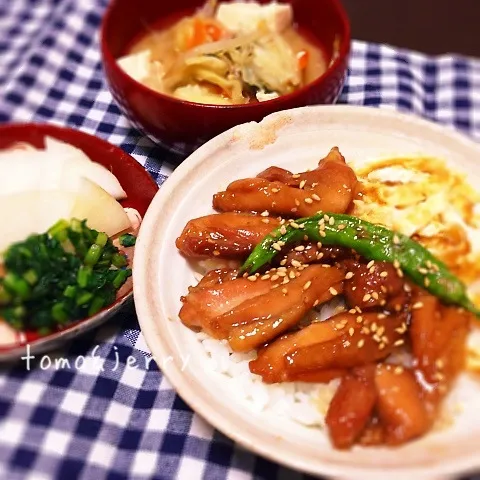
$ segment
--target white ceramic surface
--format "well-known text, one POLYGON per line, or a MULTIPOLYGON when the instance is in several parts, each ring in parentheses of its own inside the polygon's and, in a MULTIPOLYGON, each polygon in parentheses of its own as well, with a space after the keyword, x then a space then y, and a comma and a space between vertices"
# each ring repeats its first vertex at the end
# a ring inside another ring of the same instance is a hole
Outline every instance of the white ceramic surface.
POLYGON ((454 407, 461 403, 462 411, 456 414, 452 425, 399 448, 355 448, 350 452, 337 451, 332 448, 323 430, 301 426, 288 420, 256 412, 227 390, 221 376, 208 370, 205 355, 195 337, 179 320, 180 298, 195 281, 192 272, 173 243, 189 219, 214 212, 211 207, 212 195, 233 180, 254 175, 272 164, 295 171, 313 168, 332 146, 338 146, 349 163, 355 164, 386 157, 423 154, 443 158, 455 168, 468 172, 469 179, 474 186, 480 181, 480 147, 464 137, 450 130, 414 117, 374 108, 343 106, 309 107, 273 114, 260 123, 250 123, 233 128, 208 142, 182 163, 159 191, 144 219, 137 244, 134 266, 134 296, 140 324, 148 345, 174 387, 189 405, 218 429, 247 448, 278 462, 309 473, 344 478, 378 479, 447 478, 470 469, 480 469, 480 456, 477 452, 480 435, 480 424, 477 413, 480 402, 480 380, 463 376, 449 401, 454 407), (183 358, 190 357, 187 367, 182 371, 183 358), (170 355, 174 361, 164 362, 170 355))

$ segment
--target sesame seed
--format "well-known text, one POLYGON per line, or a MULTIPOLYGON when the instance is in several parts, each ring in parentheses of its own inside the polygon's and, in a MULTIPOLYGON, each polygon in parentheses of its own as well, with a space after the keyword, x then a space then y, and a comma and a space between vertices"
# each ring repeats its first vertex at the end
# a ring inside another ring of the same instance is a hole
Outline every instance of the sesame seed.
POLYGON ((280 190, 277 188, 272 188, 272 192, 274 193, 278 193, 280 190))
POLYGON ((325 231, 321 230, 319 230, 319 233, 321 237, 326 237, 326 235, 325 231))
POLYGON ((285 223, 285 219, 284 219, 280 217, 277 218, 280 220, 280 225, 284 225, 285 223))
POLYGON ((304 199, 304 202, 308 204, 312 204, 313 202, 313 200, 309 197, 308 197, 304 199))
POLYGON ((296 277, 295 272, 291 271, 289 273, 289 278, 291 279, 295 279, 296 277))
POLYGON ((353 336, 355 332, 355 329, 352 327, 350 327, 348 332, 350 336, 353 336))
POLYGON ((300 177, 300 174, 294 174, 293 173, 292 178, 296 179, 300 177))
POLYGON ((377 326, 376 322, 373 322, 370 327, 370 329, 372 332, 376 332, 377 328, 377 326))
POLYGON ((296 247, 295 246, 294 250, 300 252, 305 250, 305 247, 302 245, 300 245, 296 247))
POLYGON ((298 229, 300 228, 298 224, 295 222, 291 222, 290 224, 293 228, 298 229))
POLYGON ((285 271, 277 271, 277 275, 280 277, 285 277, 287 275, 285 271))
POLYGON ((287 260, 288 259, 283 259, 280 261, 280 265, 284 266, 285 264, 286 266, 287 260))
POLYGON ((370 269, 374 264, 375 263, 374 260, 372 260, 367 264, 367 268, 370 269))
POLYGON ((309 239, 307 235, 304 235, 303 239, 305 240, 303 241, 308 241, 309 239))
POLYGON ((319 184, 316 182, 314 183, 312 183, 311 187, 314 188, 319 184))
POLYGON ((426 277, 424 279, 424 283, 425 287, 428 287, 430 284, 430 279, 426 277))
POLYGON ((386 346, 389 342, 388 337, 384 335, 381 338, 382 342, 386 344, 386 346))
POLYGON ((385 319, 386 317, 386 315, 382 313, 379 313, 377 316, 378 319, 385 319))
POLYGON ((276 284, 272 286, 271 289, 274 289, 279 287, 280 285, 281 284, 276 284))
POLYGON ((319 260, 322 258, 323 258, 324 254, 323 252, 319 252, 318 254, 317 252, 316 259, 319 260))
POLYGON ((291 211, 292 213, 296 213, 297 212, 297 208, 292 208, 291 211))
POLYGON ((399 375, 403 373, 404 369, 402 366, 399 365, 394 368, 394 373, 397 375, 399 375))
POLYGON ((318 299, 316 300, 315 301, 313 305, 313 307, 315 307, 319 305, 320 301, 318 299))
POLYGON ((408 293, 411 292, 411 286, 408 284, 404 284, 404 291, 408 293))
POLYGON ((372 294, 371 294, 373 298, 373 299, 378 300, 379 298, 379 296, 377 292, 372 292, 372 294))
POLYGON ((284 241, 278 240, 277 244, 278 243, 282 248, 285 244, 285 242, 284 241))
POLYGON ((331 287, 330 286, 329 291, 333 296, 338 295, 338 291, 335 288, 331 287))
POLYGON ((282 293, 286 295, 288 292, 289 291, 285 288, 283 288, 282 291, 282 293))
POLYGON ((303 189, 306 183, 306 180, 302 180, 299 185, 299 188, 302 189, 303 189))
POLYGON ((316 244, 318 249, 321 249, 322 247, 323 246, 321 242, 317 242, 317 244, 316 244))
POLYGON ((420 267, 422 268, 418 268, 418 272, 424 275, 425 275, 429 272, 428 271, 426 268, 420 267))
POLYGON ((381 326, 379 326, 377 330, 377 333, 380 337, 383 336, 383 335, 385 331, 385 327, 381 326))
POLYGON ((442 369, 444 366, 445 365, 443 360, 439 358, 438 358, 435 363, 435 364, 437 368, 442 369))
POLYGON ((319 197, 320 196, 319 195, 315 194, 315 193, 310 196, 316 201, 320 201, 322 199, 319 197))
POLYGON ((364 326, 363 328, 362 326, 361 333, 366 335, 370 334, 370 329, 368 327, 364 326))
POLYGON ((420 301, 417 302, 416 302, 412 305, 412 309, 419 309, 423 308, 424 304, 420 301))
POLYGON ((403 276, 403 271, 401 269, 397 269, 396 271, 397 275, 401 278, 403 278, 404 274, 403 276))
POLYGON ((311 286, 312 282, 310 281, 308 281, 304 284, 303 289, 304 290, 306 290, 311 286))
POLYGON ((375 333, 372 337, 373 339, 376 343, 380 343, 381 341, 381 339, 379 335, 375 333))
POLYGON ((393 243, 398 245, 400 242, 400 240, 398 236, 396 235, 394 235, 393 238, 393 243))
POLYGON ((366 302, 370 300, 371 298, 371 294, 367 294, 369 293, 365 294, 362 300, 364 302, 366 302))
POLYGON ((221 253, 217 250, 214 250, 213 253, 214 256, 219 256, 220 254, 221 253))
POLYGON ((383 285, 381 285, 380 288, 383 293, 387 293, 387 288, 383 285))
POLYGON ((257 276, 255 275, 251 275, 247 277, 247 280, 252 281, 252 282, 257 280, 257 276))
POLYGON ((287 233, 287 229, 286 229, 285 225, 282 225, 279 231, 280 231, 281 234, 284 235, 287 233))
POLYGON ((387 271, 383 271, 380 273, 380 277, 385 278, 388 276, 388 272, 387 271))
POLYGON ((330 218, 328 214, 324 214, 324 217, 323 217, 326 222, 328 222, 330 218))
POLYGON ((299 266, 300 268, 302 264, 297 260, 292 260, 292 263, 291 261, 292 266, 298 268, 299 266))
POLYGON ((385 348, 385 344, 383 343, 384 342, 380 343, 378 348, 380 349, 378 350, 383 350, 385 348))
POLYGON ((286 272, 287 270, 287 268, 283 266, 279 267, 277 269, 278 272, 286 272))
POLYGON ((400 264, 398 260, 396 258, 393 263, 393 265, 395 269, 399 269, 400 268, 400 264))
POLYGON ((359 313, 361 314, 362 312, 361 308, 359 306, 355 306, 355 310, 359 313))
POLYGON ((271 278, 271 281, 275 281, 279 279, 279 275, 278 274, 274 274, 271 278))
POLYGON ((278 242, 276 242, 272 244, 272 246, 275 250, 280 251, 281 251, 281 247, 278 242))
POLYGON ((271 221, 267 218, 263 218, 265 219, 262 219, 262 222, 266 224, 269 224, 270 222, 271 221))
POLYGON ((370 267, 369 272, 371 274, 373 274, 375 270, 375 266, 371 266, 373 267, 370 267))
POLYGON ((357 345, 358 348, 362 348, 364 346, 365 342, 365 340, 364 339, 360 339, 357 344, 357 345))
POLYGON ((282 283, 283 284, 288 284, 289 282, 290 281, 288 277, 284 277, 284 279, 282 283))
POLYGON ((295 199, 295 204, 296 206, 300 206, 300 203, 298 199, 295 199))
POLYGON ((355 291, 357 288, 357 286, 353 286, 352 289, 352 291, 355 291))
POLYGON ((394 342, 394 346, 400 346, 404 344, 404 340, 402 339, 398 339, 398 340, 394 342))
POLYGON ((335 222, 335 219, 332 217, 331 216, 328 222, 330 226, 333 226, 335 222))
POLYGON ((262 217, 267 217, 269 216, 269 212, 266 210, 264 211, 260 214, 262 217))
POLYGON ((299 228, 302 229, 305 227, 305 223, 301 223, 303 224, 299 224, 299 228))
POLYGON ((262 276, 261 279, 262 280, 267 280, 271 277, 270 276, 269 274, 266 274, 262 276))
POLYGON ((343 342, 343 346, 345 347, 349 347, 351 343, 349 342, 351 341, 346 340, 343 342))
POLYGON ((361 323, 363 322, 363 318, 362 316, 358 316, 356 319, 356 323, 360 324, 361 323))
POLYGON ((337 228, 339 229, 337 230, 342 230, 346 228, 347 227, 343 224, 339 224, 337 228))
POLYGON ((351 272, 347 272, 345 276, 345 279, 349 280, 350 279, 354 276, 354 273, 350 271, 351 272))
POLYGON ((335 327, 338 330, 343 329, 345 326, 346 325, 340 322, 336 324, 335 327))

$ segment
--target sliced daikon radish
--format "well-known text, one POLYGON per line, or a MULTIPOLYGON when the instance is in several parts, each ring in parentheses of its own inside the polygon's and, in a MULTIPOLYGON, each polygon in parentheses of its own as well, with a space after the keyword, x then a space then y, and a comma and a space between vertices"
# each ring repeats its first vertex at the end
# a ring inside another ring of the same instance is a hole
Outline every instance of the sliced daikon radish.
POLYGON ((72 210, 70 213, 70 218, 76 218, 81 220, 86 219, 88 227, 107 233, 107 235, 112 236, 130 228, 130 221, 127 214, 121 205, 110 195, 96 184, 84 178, 72 210))
POLYGON ((0 244, 0 252, 4 252, 12 243, 23 241, 31 234, 45 232, 60 219, 65 218, 71 218, 71 213, 75 204, 77 193, 65 191, 29 191, 0 197, 1 204, 0 213, 0 223, 1 227, 0 244))
POLYGON ((85 161, 81 156, 57 154, 45 151, 21 152, 11 152, 10 158, 0 157, 0 195, 7 195, 34 190, 61 190, 72 184, 77 185, 80 178, 85 177, 98 185, 116 199, 126 198, 126 194, 116 177, 102 165, 89 161, 85 161))

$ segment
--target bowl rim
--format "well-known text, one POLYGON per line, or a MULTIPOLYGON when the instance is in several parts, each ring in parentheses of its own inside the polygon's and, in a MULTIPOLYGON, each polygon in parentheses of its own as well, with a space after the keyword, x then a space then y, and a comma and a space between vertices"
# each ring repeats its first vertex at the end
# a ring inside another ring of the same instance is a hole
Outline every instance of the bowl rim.
MULTIPOLYGON (((121 0, 112 0, 109 4, 102 20, 100 31, 100 43, 103 63, 108 65, 114 70, 115 74, 121 77, 123 82, 127 82, 134 88, 141 91, 144 95, 150 95, 159 100, 170 102, 175 105, 189 107, 197 107, 218 110, 256 109, 261 105, 268 105, 274 107, 277 103, 280 108, 283 103, 296 98, 320 85, 330 78, 343 62, 347 61, 350 54, 351 46, 351 25, 347 14, 340 0, 328 0, 334 8, 339 18, 341 26, 343 31, 337 33, 342 33, 337 55, 329 64, 324 73, 312 81, 292 92, 263 102, 243 104, 223 105, 208 104, 188 101, 177 98, 157 91, 134 79, 118 66, 117 60, 111 52, 106 37, 106 31, 109 27, 113 11, 121 0)), ((284 3, 292 4, 290 0, 284 3)))
MULTIPOLYGON (((98 326, 119 310, 133 295, 133 283, 128 289, 115 299, 113 303, 105 307, 95 315, 81 319, 56 332, 30 340, 24 339, 10 346, 0 346, 0 362, 15 360, 20 354, 25 353, 26 346, 30 345, 37 352, 43 352, 55 346, 57 342, 61 340, 65 341, 72 338, 81 333, 98 326)), ((158 193, 159 188, 157 184, 148 172, 129 154, 119 147, 98 136, 68 127, 51 123, 29 122, 11 122, 0 125, 0 137, 6 136, 9 130, 21 132, 33 129, 39 131, 44 140, 46 136, 52 136, 61 141, 80 149, 77 145, 64 139, 65 135, 71 136, 90 144, 96 144, 108 149, 118 160, 119 164, 128 163, 128 168, 144 174, 145 181, 158 193)), ((96 159, 90 158, 93 162, 97 163, 96 159)))
MULTIPOLYGON (((151 280, 158 272, 152 271, 154 246, 160 234, 155 224, 164 205, 184 176, 200 167, 204 158, 231 141, 232 137, 239 128, 256 122, 250 122, 232 128, 215 137, 203 145, 185 160, 172 174, 152 202, 145 216, 140 230, 135 261, 134 286, 134 296, 138 321, 147 344, 154 358, 172 355, 173 349, 161 335, 162 325, 156 323, 155 318, 161 315, 155 308, 158 304, 154 299, 156 294, 161 299, 161 294, 152 292, 151 280)), ((338 463, 323 463, 321 472, 306 457, 295 455, 289 459, 274 453, 275 445, 270 446, 262 444, 248 428, 234 428, 230 418, 225 418, 222 414, 224 410, 234 414, 228 406, 211 404, 199 394, 179 366, 173 361, 163 372, 177 393, 196 413, 200 415, 214 427, 245 448, 274 462, 313 475, 324 475, 347 479, 383 480, 385 476, 384 470, 370 466, 355 467, 338 463)), ((362 106, 338 105, 333 106, 319 105, 296 108, 273 113, 264 118, 261 124, 275 123, 275 119, 291 114, 294 120, 306 112, 316 111, 319 117, 336 111, 339 116, 352 113, 356 115, 365 114, 383 117, 386 122, 390 120, 406 122, 437 135, 442 134, 453 142, 478 151, 480 146, 467 136, 447 127, 408 113, 362 106)), ((396 480, 412 477, 426 479, 445 479, 452 475, 468 472, 478 464, 478 456, 474 454, 451 460, 444 467, 440 464, 410 467, 406 466, 400 471, 390 470, 389 475, 396 480)))

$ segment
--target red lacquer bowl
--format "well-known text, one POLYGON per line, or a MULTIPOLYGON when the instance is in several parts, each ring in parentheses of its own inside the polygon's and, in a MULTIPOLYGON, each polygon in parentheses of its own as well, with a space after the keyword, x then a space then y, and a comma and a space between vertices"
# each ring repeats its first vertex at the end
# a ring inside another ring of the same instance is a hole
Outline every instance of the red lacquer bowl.
MULTIPOLYGON (((161 19, 179 12, 192 12, 203 4, 205 0, 178 0, 174 1, 144 0, 112 0, 103 22, 101 32, 101 47, 105 74, 112 93, 119 106, 135 127, 141 130, 153 140, 171 150, 181 154, 189 153, 204 142, 233 126, 251 121, 259 121, 267 115, 277 111, 308 105, 334 103, 338 97, 345 79, 350 48, 350 26, 345 11, 338 0, 289 0, 293 7, 295 21, 301 30, 309 32, 310 36, 323 48, 330 66, 322 76, 295 92, 267 102, 228 106, 205 105, 180 100, 154 91, 132 79, 117 65, 116 60, 124 55, 131 42, 161 19)), ((261 3, 269 3, 269 0, 257 0, 261 3)))
MULTIPOLYGON (((127 195, 127 199, 121 201, 122 206, 136 209, 143 217, 158 188, 155 182, 145 169, 129 155, 119 148, 97 137, 75 130, 44 124, 11 124, 0 126, 0 150, 7 148, 13 144, 20 142, 28 143, 38 148, 44 148, 44 137, 50 136, 79 148, 93 161, 101 164, 110 170, 116 176, 127 195)), ((0 346, 0 361, 14 360, 25 354, 28 343, 30 353, 37 354, 60 346, 60 344, 103 323, 124 305, 132 296, 132 284, 120 290, 115 303, 89 318, 75 323, 57 332, 41 337, 33 332, 23 332, 16 343, 0 346)))

